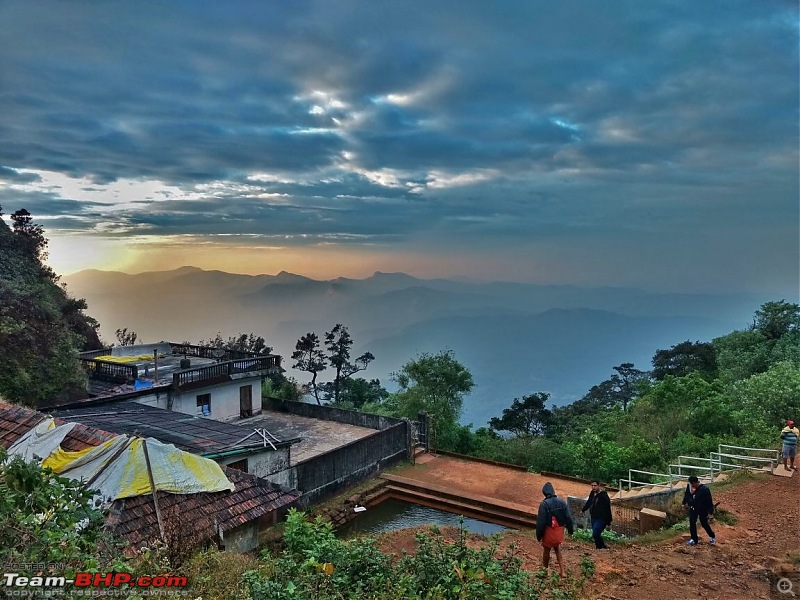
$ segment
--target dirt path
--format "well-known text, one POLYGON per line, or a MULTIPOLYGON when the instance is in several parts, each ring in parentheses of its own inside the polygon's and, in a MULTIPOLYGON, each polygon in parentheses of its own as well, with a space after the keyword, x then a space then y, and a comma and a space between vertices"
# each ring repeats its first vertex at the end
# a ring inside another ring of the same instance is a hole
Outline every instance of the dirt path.
MULTIPOLYGON (((648 545, 614 544, 609 551, 596 551, 591 543, 567 540, 564 549, 568 567, 577 573, 582 555, 589 555, 596 563, 596 573, 586 590, 586 598, 659 600, 684 597, 688 594, 711 600, 740 600, 765 599, 792 596, 771 594, 767 573, 783 575, 794 581, 794 592, 800 596, 800 495, 800 476, 789 479, 760 474, 754 479, 715 490, 715 501, 739 519, 735 526, 715 524, 718 544, 712 547, 705 544, 705 534, 701 531, 701 545, 692 548, 684 545, 689 533, 677 532, 672 539, 648 545)), ((539 505, 541 484, 548 478, 479 463, 457 464, 451 461, 436 460, 404 470, 403 476, 429 480, 481 495, 494 496, 510 502, 539 505)), ((505 533, 500 548, 514 543, 526 569, 535 570, 540 567, 541 549, 531 531, 505 533)), ((403 530, 382 535, 379 540, 382 549, 394 553, 415 550, 414 530, 403 530)), ((559 495, 586 493, 585 485, 572 482, 557 482, 551 477, 559 495)), ((474 536, 469 543, 482 544, 482 540, 474 536)))

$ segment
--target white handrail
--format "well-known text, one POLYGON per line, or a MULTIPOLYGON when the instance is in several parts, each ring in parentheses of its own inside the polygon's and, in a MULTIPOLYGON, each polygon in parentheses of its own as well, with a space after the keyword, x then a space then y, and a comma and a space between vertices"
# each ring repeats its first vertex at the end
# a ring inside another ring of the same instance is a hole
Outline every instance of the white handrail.
POLYGON ((756 448, 752 448, 737 446, 723 444, 719 444, 719 449, 726 448, 738 450, 743 450, 757 452, 763 452, 777 455, 779 450, 772 449, 756 448))
POLYGON ((752 457, 748 456, 740 455, 729 454, 717 452, 711 452, 710 454, 713 456, 731 458, 739 460, 747 460, 757 462, 767 462, 771 463, 774 461, 770 458, 752 457))

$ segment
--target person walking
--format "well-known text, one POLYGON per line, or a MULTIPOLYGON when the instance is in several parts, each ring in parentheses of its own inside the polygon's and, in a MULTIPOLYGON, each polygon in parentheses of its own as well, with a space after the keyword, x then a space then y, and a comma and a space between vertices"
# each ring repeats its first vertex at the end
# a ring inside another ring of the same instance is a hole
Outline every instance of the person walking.
POLYGON ((609 495, 603 488, 598 479, 591 482, 591 490, 588 498, 582 509, 583 514, 588 510, 590 516, 592 528, 592 535, 597 549, 608 549, 602 537, 602 533, 605 529, 612 521, 611 501, 609 495))
POLYGON ((546 482, 541 490, 545 497, 540 504, 538 509, 536 527, 536 539, 543 545, 543 568, 548 569, 551 550, 555 550, 560 576, 565 578, 565 571, 563 557, 560 546, 564 539, 565 528, 571 536, 574 531, 574 523, 566 502, 557 496, 552 483, 546 482))
POLYGON ((795 463, 798 441, 800 437, 800 430, 794 426, 794 421, 790 419, 786 421, 786 426, 782 430, 780 436, 783 443, 782 452, 784 470, 797 470, 795 463))
POLYGON ((698 477, 693 475, 688 478, 688 482, 682 504, 687 506, 689 511, 690 539, 686 545, 693 546, 698 544, 697 520, 699 518, 701 525, 708 535, 709 539, 708 543, 713 546, 716 542, 715 534, 709 523, 709 516, 713 515, 714 511, 714 507, 712 495, 710 489, 705 485, 699 483, 698 477))

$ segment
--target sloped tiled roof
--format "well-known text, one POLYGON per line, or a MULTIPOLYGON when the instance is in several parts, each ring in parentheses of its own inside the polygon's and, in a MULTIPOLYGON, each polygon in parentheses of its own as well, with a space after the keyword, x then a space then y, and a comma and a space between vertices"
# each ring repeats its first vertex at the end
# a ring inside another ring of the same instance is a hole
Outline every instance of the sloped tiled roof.
MULTIPOLYGON (((124 434, 155 438, 165 443, 172 444, 180 449, 200 455, 206 455, 233 449, 255 451, 264 449, 264 444, 260 437, 252 436, 248 439, 244 439, 254 430, 232 424, 132 402, 122 402, 101 407, 89 407, 53 411, 56 417, 68 422, 79 422, 101 430, 124 434)), ((280 441, 274 438, 274 444, 287 447, 294 439, 280 441)))
MULTIPOLYGON (((191 494, 172 494, 158 491, 158 504, 164 520, 173 519, 172 526, 191 531, 194 539, 203 541, 214 537, 217 525, 225 532, 244 524, 289 507, 301 496, 300 492, 289 490, 259 477, 222 466, 227 478, 235 485, 234 491, 191 494)), ((118 500, 113 503, 107 523, 116 535, 128 541, 129 546, 137 547, 159 537, 159 530, 152 495, 148 495, 118 500)), ((0 445, 7 448, 46 416, 33 410, 0 402, 0 445)), ((97 445, 114 437, 114 434, 77 423, 61 444, 65 450, 74 451, 97 445)), ((60 419, 56 419, 57 424, 63 423, 60 419)))
MULTIPOLYGON (((219 525, 224 533, 276 511, 281 511, 294 503, 300 496, 300 492, 286 490, 259 477, 223 467, 229 479, 235 486, 235 491, 180 495, 158 492, 159 509, 164 519, 175 518, 181 528, 189 529, 195 539, 213 539, 219 525)), ((160 536, 154 504, 151 495, 120 499, 113 504, 108 523, 115 534, 126 539, 134 547, 138 547, 160 536)))

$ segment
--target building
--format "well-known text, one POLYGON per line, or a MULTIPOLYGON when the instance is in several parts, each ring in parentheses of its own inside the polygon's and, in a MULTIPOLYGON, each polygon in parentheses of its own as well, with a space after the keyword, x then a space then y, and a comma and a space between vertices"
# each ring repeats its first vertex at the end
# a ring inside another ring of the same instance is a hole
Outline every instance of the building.
POLYGON ((82 402, 94 404, 103 400, 130 400, 143 404, 190 415, 195 415, 222 421, 233 421, 254 416, 261 412, 261 380, 270 373, 282 371, 279 355, 260 355, 218 348, 161 342, 156 344, 139 344, 131 346, 121 346, 81 353, 80 361, 89 378, 89 399, 82 402))
MULTIPOLYGON (((177 494, 160 491, 116 500, 110 505, 107 523, 111 531, 125 542, 128 548, 138 548, 160 538, 185 545, 198 546, 212 544, 231 551, 250 551, 257 547, 260 532, 282 519, 289 508, 295 505, 301 495, 298 491, 290 490, 256 476, 223 465, 223 473, 233 485, 232 491, 177 494)), ((0 445, 7 449, 32 428, 46 418, 44 414, 33 410, 0 402, 0 445)), ((75 424, 60 444, 63 450, 73 452, 100 445, 114 438, 116 434, 82 424, 75 424)), ((56 424, 64 424, 64 420, 56 419, 56 424)))
POLYGON ((236 470, 268 479, 289 468, 292 463, 291 449, 293 444, 300 442, 300 437, 281 439, 266 428, 240 426, 195 415, 189 415, 128 400, 110 404, 52 411, 53 416, 65 422, 75 422, 112 433, 154 438, 165 443, 172 444, 180 449, 209 459, 236 470))

